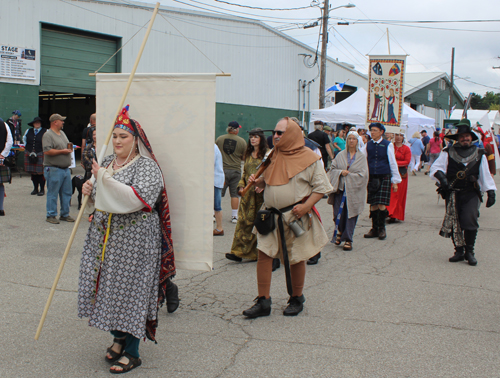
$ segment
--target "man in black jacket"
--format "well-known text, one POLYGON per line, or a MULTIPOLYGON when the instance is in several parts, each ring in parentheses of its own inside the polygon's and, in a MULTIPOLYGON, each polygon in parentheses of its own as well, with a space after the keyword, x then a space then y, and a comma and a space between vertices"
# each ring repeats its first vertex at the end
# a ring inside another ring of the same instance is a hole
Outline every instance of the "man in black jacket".
POLYGON ((445 148, 431 167, 430 177, 439 182, 439 187, 438 191, 446 201, 446 214, 439 234, 444 237, 451 237, 455 247, 455 253, 448 261, 457 262, 467 260, 469 265, 474 266, 478 264, 474 254, 474 246, 478 228, 479 207, 482 200, 482 192, 486 192, 488 196, 486 204, 487 208, 494 205, 496 186, 489 171, 488 162, 483 151, 471 143, 479 138, 471 130, 469 119, 463 119, 457 126, 457 133, 446 137, 457 142, 445 148))

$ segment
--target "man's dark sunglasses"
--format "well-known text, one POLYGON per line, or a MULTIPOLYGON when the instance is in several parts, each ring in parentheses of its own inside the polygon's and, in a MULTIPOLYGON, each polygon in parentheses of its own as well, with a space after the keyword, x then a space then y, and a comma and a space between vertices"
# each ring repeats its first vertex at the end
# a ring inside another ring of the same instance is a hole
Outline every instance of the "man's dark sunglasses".
POLYGON ((285 131, 278 130, 274 130, 272 131, 273 135, 277 134, 279 136, 283 135, 285 131))

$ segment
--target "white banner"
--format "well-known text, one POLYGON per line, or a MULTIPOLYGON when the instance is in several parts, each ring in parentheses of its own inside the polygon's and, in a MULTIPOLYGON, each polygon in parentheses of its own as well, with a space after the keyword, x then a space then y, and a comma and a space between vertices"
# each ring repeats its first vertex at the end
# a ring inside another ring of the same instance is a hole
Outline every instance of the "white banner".
MULTIPOLYGON (((213 266, 213 228, 212 221, 213 213, 215 114, 215 74, 136 74, 125 103, 130 105, 129 114, 132 119, 136 119, 144 129, 164 175, 169 202, 176 267, 180 269, 201 270, 211 270, 213 266)), ((117 109, 130 74, 96 74, 97 133, 97 152, 99 153, 105 138, 114 123, 117 109)), ((110 140, 106 155, 113 153, 111 140, 110 140)))

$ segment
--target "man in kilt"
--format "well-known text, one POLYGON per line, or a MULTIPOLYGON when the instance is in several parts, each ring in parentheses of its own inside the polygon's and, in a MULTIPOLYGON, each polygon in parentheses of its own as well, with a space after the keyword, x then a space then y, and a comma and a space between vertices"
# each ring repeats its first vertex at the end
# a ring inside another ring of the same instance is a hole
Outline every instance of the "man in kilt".
POLYGON ((33 195, 43 196, 44 194, 45 181, 43 169, 43 153, 42 138, 47 129, 42 127, 42 119, 39 117, 35 117, 34 120, 27 124, 33 128, 28 129, 23 137, 23 141, 25 145, 25 154, 24 159, 25 171, 31 174, 31 179, 33 183, 34 189, 30 194, 33 195))
POLYGON ((5 193, 4 183, 11 183, 11 178, 10 169, 4 164, 5 158, 8 156, 13 143, 11 132, 9 127, 0 119, 0 216, 4 216, 5 214, 3 205, 4 201, 5 193))
POLYGON ((390 204, 391 190, 391 183, 394 191, 396 192, 398 188, 398 183, 402 182, 395 156, 393 144, 389 141, 384 139, 385 127, 380 123, 371 123, 369 127, 372 139, 360 150, 366 155, 369 169, 369 176, 367 202, 370 206, 370 217, 372 220, 372 229, 363 237, 367 238, 373 238, 377 237, 381 240, 386 238, 385 220, 388 213, 385 207, 390 204))

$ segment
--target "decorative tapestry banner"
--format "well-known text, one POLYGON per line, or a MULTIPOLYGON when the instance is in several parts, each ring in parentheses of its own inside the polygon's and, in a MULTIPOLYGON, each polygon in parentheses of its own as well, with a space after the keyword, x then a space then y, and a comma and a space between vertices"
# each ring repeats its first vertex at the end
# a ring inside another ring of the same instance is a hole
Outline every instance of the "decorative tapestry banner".
POLYGON ((404 97, 404 79, 406 56, 402 55, 385 55, 381 56, 370 56, 367 107, 367 125, 375 121, 387 126, 401 126, 402 112, 404 97))

